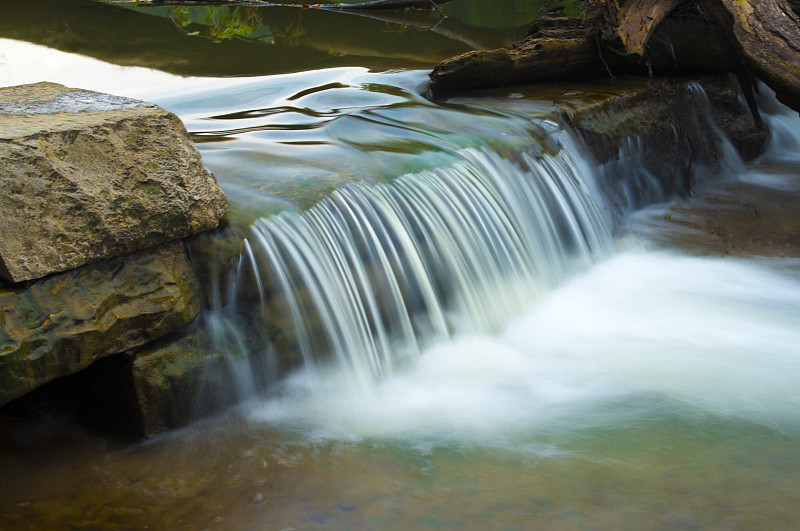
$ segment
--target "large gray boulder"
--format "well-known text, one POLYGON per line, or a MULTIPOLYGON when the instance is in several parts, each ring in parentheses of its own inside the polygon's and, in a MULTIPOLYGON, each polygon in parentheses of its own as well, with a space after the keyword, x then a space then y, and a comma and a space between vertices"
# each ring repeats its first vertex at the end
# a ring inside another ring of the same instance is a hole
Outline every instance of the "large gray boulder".
POLYGON ((184 237, 216 226, 229 207, 226 199, 213 176, 205 168, 183 125, 176 116, 151 104, 131 99, 66 87, 50 82, 0 89, 0 235, 0 277, 15 282, 25 281, 184 237))

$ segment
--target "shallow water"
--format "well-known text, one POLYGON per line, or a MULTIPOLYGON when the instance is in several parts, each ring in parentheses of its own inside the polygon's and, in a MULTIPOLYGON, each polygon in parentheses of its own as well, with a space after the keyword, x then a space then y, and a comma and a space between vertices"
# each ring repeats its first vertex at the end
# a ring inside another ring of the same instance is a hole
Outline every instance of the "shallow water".
MULTIPOLYGON (((611 257, 583 267, 536 297, 491 331, 461 326, 372 386, 355 387, 340 367, 298 372, 283 381, 270 397, 247 402, 221 416, 133 445, 114 442, 58 418, 29 423, 4 421, 0 441, 0 513, 8 529, 92 528, 347 529, 794 529, 800 520, 800 272, 796 258, 702 258, 675 251, 653 250, 650 232, 633 217, 628 232, 619 235, 611 257)), ((540 124, 553 104, 501 93, 499 97, 437 105, 420 95, 425 71, 375 72, 352 66, 254 78, 182 78, 160 72, 113 66, 15 41, 0 41, 0 70, 14 83, 38 80, 46 69, 51 80, 150 99, 181 115, 232 202, 241 224, 272 212, 307 206, 348 180, 376 183, 451 163, 461 150, 485 143, 500 153, 513 152, 541 135, 540 124)), ((784 160, 795 144, 796 120, 783 116, 785 133, 768 155, 784 160)), ((749 169, 739 179, 780 188, 779 176, 749 169)))
POLYGON ((574 278, 517 317, 499 335, 466 335, 430 348, 421 358, 367 392, 345 384, 336 374, 323 375, 312 387, 302 374, 287 380, 281 398, 249 403, 224 416, 129 447, 119 447, 82 432, 45 428, 15 434, 0 458, 6 479, 0 488, 6 525, 16 529, 59 526, 279 529, 471 528, 526 529, 539 526, 557 529, 791 528, 800 516, 797 484, 800 479, 800 394, 796 384, 800 371, 800 280, 796 269, 783 270, 783 262, 693 258, 665 252, 629 250, 574 278))

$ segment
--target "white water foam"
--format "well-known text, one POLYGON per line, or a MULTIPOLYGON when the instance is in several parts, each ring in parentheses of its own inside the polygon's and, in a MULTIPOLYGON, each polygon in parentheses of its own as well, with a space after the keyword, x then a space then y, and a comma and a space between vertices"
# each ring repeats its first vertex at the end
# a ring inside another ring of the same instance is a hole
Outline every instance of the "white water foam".
POLYGON ((700 259, 661 253, 625 253, 597 266, 553 292, 547 299, 534 304, 500 334, 465 334, 427 349, 414 364, 367 389, 354 387, 336 370, 313 382, 300 372, 286 382, 282 396, 251 407, 252 418, 301 432, 311 439, 380 440, 426 444, 472 444, 513 446, 541 444, 576 430, 681 416, 703 415, 749 422, 792 432, 800 428, 800 281, 796 270, 783 271, 766 264, 726 259, 700 259))

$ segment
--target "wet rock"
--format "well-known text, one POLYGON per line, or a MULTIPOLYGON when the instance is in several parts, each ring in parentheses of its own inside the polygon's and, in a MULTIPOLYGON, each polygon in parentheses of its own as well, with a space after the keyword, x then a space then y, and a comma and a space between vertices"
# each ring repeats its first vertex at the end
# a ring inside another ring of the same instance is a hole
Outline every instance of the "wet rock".
POLYGON ((751 169, 749 174, 754 180, 729 183, 706 190, 696 197, 681 201, 673 201, 665 209, 641 212, 636 227, 648 240, 660 246, 680 249, 694 254, 724 256, 800 257, 800 167, 762 164, 751 169))
POLYGON ((17 283, 157 245, 215 227, 228 209, 227 200, 212 175, 204 167, 179 118, 149 103, 48 83, 0 88, 0 233, 0 277, 17 283))
POLYGON ((586 104, 564 109, 561 118, 571 126, 600 165, 607 194, 623 210, 639 208, 653 202, 661 201, 673 194, 688 196, 697 186, 710 179, 726 165, 735 165, 740 155, 746 161, 760 154, 766 145, 768 130, 757 126, 747 107, 740 99, 736 81, 727 77, 705 77, 698 81, 683 79, 668 79, 620 88, 608 96, 586 104), (732 144, 737 153, 726 146, 732 144))
POLYGON ((243 258, 245 234, 239 227, 227 221, 223 221, 216 229, 200 233, 189 238, 186 241, 195 270, 203 290, 206 307, 217 309, 227 305, 232 301, 235 283, 236 266, 240 264, 243 258))
POLYGON ((216 378, 220 384, 212 387, 219 388, 231 383, 228 379, 222 380, 214 369, 219 367, 224 358, 222 353, 214 354, 210 337, 205 331, 198 329, 179 337, 171 337, 147 346, 136 353, 131 369, 131 375, 135 396, 135 403, 128 406, 135 408, 140 423, 139 434, 144 436, 187 424, 193 416, 195 405, 203 386, 204 375, 212 384, 216 378))
POLYGON ((194 419, 214 412, 248 396, 254 389, 256 380, 269 374, 271 368, 261 365, 268 362, 267 355, 252 338, 253 330, 247 330, 245 325, 237 325, 237 330, 225 330, 222 321, 181 331, 138 349, 135 353, 127 381, 131 382, 135 397, 133 403, 126 406, 133 411, 132 417, 139 423, 138 434, 144 436, 184 426, 194 419), (252 379, 242 383, 236 379, 236 373, 243 373, 252 379), (239 341, 230 341, 230 334, 238 336, 239 341))
POLYGON ((762 153, 768 135, 767 131, 756 126, 752 116, 739 97, 736 81, 726 77, 704 77, 695 82, 687 79, 663 79, 656 82, 621 85, 619 89, 594 103, 581 105, 566 110, 561 114, 576 130, 598 161, 602 163, 617 154, 624 139, 647 135, 661 137, 660 150, 669 156, 676 151, 676 147, 666 145, 662 139, 669 135, 668 130, 682 129, 685 133, 695 135, 696 147, 719 140, 721 131, 748 160, 762 153), (703 91, 692 90, 692 82, 703 91))
POLYGON ((74 270, 56 274, 25 287, 0 287, 0 406, 56 378, 78 372, 100 358, 146 344, 192 322, 200 312, 200 291, 182 242, 174 242, 160 247, 84 266, 74 270))

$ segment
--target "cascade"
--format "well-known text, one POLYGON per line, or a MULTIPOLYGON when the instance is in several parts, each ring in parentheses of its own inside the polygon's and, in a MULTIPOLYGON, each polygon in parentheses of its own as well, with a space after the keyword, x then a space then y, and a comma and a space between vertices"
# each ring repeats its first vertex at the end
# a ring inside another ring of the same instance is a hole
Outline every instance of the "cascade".
POLYGON ((394 365, 418 354, 423 345, 446 338, 460 329, 494 332, 525 305, 573 271, 589 265, 610 249, 610 231, 606 210, 597 193, 593 172, 569 137, 561 131, 556 133, 562 148, 555 154, 527 152, 505 158, 488 148, 467 148, 459 151, 460 161, 442 168, 402 176, 387 184, 356 183, 339 189, 305 212, 289 211, 258 220, 249 230, 246 255, 262 304, 267 297, 276 297, 307 368, 333 361, 348 369, 355 383, 364 387, 392 372, 394 365))
MULTIPOLYGON (((663 200, 674 192, 648 172, 646 139, 632 137, 623 141, 618 156, 597 168, 570 135, 548 120, 536 119, 532 131, 547 131, 552 149, 541 149, 541 139, 527 131, 529 148, 520 152, 518 137, 513 147, 484 146, 462 148, 451 153, 456 161, 434 169, 407 174, 383 183, 361 181, 340 187, 306 211, 290 210, 259 219, 249 227, 244 251, 226 297, 231 303, 221 311, 211 312, 206 322, 223 352, 245 352, 248 332, 239 330, 246 322, 266 345, 278 334, 290 366, 300 362, 312 376, 320 366, 336 366, 348 375, 352 384, 366 390, 430 346, 462 333, 497 333, 525 307, 572 274, 607 256, 612 248, 612 230, 631 210, 663 200)), ((694 104, 689 120, 715 137, 720 152, 694 164, 692 183, 701 184, 716 175, 737 175, 745 170, 740 157, 710 116, 710 105, 701 84, 691 83, 685 91, 694 104)), ((265 356, 250 362, 238 355, 231 368, 240 400, 255 393, 261 382, 273 381, 282 370, 273 345, 265 356), (253 371, 248 362, 263 367, 253 371)), ((676 143, 681 140, 679 131, 673 128, 676 143)))

